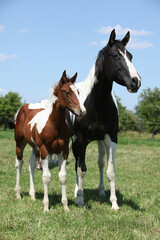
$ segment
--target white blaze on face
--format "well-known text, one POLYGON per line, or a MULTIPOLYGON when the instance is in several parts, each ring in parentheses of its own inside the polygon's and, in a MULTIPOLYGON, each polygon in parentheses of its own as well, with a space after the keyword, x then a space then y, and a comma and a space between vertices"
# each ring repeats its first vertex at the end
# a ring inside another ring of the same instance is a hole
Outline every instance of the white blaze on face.
POLYGON ((79 97, 78 91, 76 87, 74 85, 70 85, 70 87, 75 94, 80 104, 80 107, 82 112, 86 112, 86 110, 84 106, 79 97))
POLYGON ((129 60, 126 53, 126 49, 124 54, 119 48, 120 55, 121 54, 123 56, 128 67, 131 78, 132 78, 136 77, 140 83, 141 80, 138 74, 137 73, 137 72, 133 65, 129 60))

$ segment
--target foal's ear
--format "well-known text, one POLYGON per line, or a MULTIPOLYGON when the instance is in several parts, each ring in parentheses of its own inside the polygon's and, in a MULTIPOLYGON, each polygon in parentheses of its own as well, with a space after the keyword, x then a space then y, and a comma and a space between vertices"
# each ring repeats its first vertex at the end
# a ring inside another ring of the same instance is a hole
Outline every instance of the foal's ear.
POLYGON ((116 34, 115 33, 115 29, 113 29, 110 35, 109 42, 108 43, 111 48, 112 46, 115 42, 116 34))
POLYGON ((60 84, 62 85, 63 84, 67 81, 66 75, 66 71, 65 69, 60 80, 60 84))
POLYGON ((74 84, 76 80, 77 76, 77 71, 74 76, 70 79, 70 83, 71 82, 74 84))
POLYGON ((130 33, 129 30, 125 36, 121 41, 124 45, 125 46, 126 46, 130 38, 130 33))

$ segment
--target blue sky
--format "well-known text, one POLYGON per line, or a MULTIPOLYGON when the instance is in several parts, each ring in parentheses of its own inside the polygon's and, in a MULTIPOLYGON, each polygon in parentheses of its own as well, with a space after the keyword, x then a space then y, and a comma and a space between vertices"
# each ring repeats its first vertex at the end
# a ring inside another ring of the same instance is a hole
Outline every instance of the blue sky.
POLYGON ((83 81, 87 76, 92 66, 96 59, 98 53, 104 46, 108 39, 111 29, 115 28, 118 40, 122 38, 129 29, 131 33, 131 38, 127 48, 133 54, 133 63, 136 69, 142 78, 142 84, 141 88, 137 94, 132 94, 127 92, 126 88, 114 83, 113 91, 121 100, 122 104, 130 110, 133 110, 138 101, 138 97, 143 89, 158 87, 160 88, 160 29, 159 25, 160 21, 160 0, 116 0, 118 1, 98 0, 24 0, 0 0, 0 95, 5 94, 9 91, 18 92, 23 101, 35 103, 48 97, 50 88, 60 79, 62 73, 66 68, 68 76, 71 76, 78 72, 78 76, 77 81, 83 81))

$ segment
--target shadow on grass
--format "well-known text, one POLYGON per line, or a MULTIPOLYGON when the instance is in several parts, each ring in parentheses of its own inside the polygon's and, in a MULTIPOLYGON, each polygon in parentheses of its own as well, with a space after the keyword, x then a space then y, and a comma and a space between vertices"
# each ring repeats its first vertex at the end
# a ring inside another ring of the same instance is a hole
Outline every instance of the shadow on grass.
MULTIPOLYGON (((54 209, 57 204, 61 204, 61 194, 56 194, 56 193, 54 194, 49 194, 49 208, 53 207, 54 209)), ((42 192, 36 192, 35 194, 35 198, 39 200, 43 201, 44 195, 44 193, 42 192)), ((69 199, 68 200, 68 206, 75 205, 75 202, 69 199)), ((23 199, 25 196, 29 196, 29 193, 27 192, 23 192, 21 196, 22 196, 23 199)))
MULTIPOLYGON (((85 205, 84 207, 89 210, 92 208, 91 203, 91 201, 95 201, 100 203, 101 204, 107 204, 111 206, 110 200, 110 192, 109 190, 105 191, 106 196, 99 196, 99 190, 97 189, 84 189, 84 201, 85 205)), ((126 206, 127 206, 133 209, 134 210, 142 212, 146 212, 144 208, 140 208, 140 206, 131 199, 126 199, 123 194, 119 191, 116 191, 117 200, 119 207, 126 206)), ((54 194, 49 194, 49 208, 53 207, 53 209, 56 205, 61 203, 61 194, 56 194, 56 193, 54 194)), ((36 192, 36 199, 43 201, 44 193, 42 192, 36 192)), ((75 205, 75 201, 68 199, 68 206, 70 206, 75 205)), ((24 196, 28 196, 30 194, 27 192, 23 192, 22 195, 22 199, 24 196)))
MULTIPOLYGON (((90 200, 96 201, 100 203, 100 204, 104 204, 105 203, 111 205, 110 200, 110 192, 109 190, 105 191, 106 196, 101 197, 100 195, 99 197, 99 190, 97 189, 85 189, 84 192, 84 200, 85 204, 88 209, 91 209, 90 200)), ((140 208, 140 206, 131 199, 126 199, 124 195, 119 191, 116 191, 117 200, 119 207, 124 206, 128 206, 137 211, 139 211, 144 212, 145 210, 144 208, 140 208)))

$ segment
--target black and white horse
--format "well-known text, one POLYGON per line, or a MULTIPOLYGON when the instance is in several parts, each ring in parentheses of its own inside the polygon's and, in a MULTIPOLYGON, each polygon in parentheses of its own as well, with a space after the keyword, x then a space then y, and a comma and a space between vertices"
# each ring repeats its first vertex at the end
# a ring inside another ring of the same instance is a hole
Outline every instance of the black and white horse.
POLYGON ((107 176, 110 183, 110 187, 111 191, 110 196, 110 200, 112 204, 112 209, 118 210, 119 208, 115 191, 115 177, 114 160, 117 144, 118 120, 118 112, 116 102, 111 92, 113 83, 113 81, 121 85, 126 86, 129 92, 137 92, 141 84, 141 80, 132 63, 132 55, 125 49, 130 37, 129 31, 122 40, 116 40, 115 29, 111 33, 108 44, 99 52, 97 59, 86 80, 76 85, 80 93, 80 98, 86 109, 87 113, 84 118, 80 120, 75 117, 72 113, 68 112, 67 116, 67 120, 73 135, 72 140, 72 148, 76 161, 77 183, 75 191, 77 195, 77 205, 83 205, 83 178, 87 170, 85 160, 86 147, 92 140, 97 140, 99 154, 98 163, 100 174, 99 194, 105 196, 103 180, 103 170, 105 162, 104 157, 107 152, 107 159, 108 163, 107 176))

